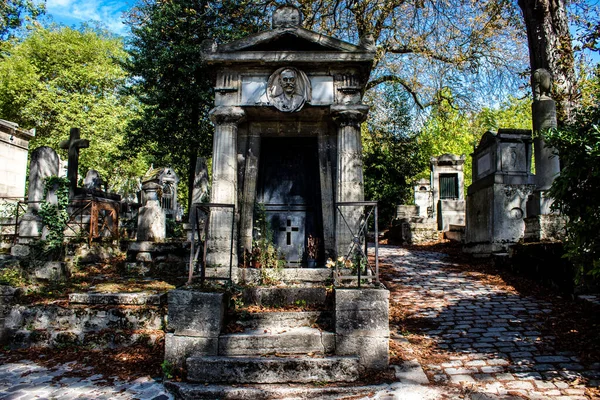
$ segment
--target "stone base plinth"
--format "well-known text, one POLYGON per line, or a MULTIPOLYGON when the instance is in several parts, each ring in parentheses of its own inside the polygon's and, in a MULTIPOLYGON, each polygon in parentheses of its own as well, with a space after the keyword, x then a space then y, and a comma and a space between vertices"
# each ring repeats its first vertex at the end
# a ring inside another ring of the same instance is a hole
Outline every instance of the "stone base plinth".
POLYGON ((384 289, 335 289, 335 314, 336 354, 341 356, 352 355, 358 355, 361 367, 370 370, 382 370, 387 368, 389 364, 389 315, 388 311, 389 301, 389 291, 384 289))
POLYGON ((566 222, 566 218, 563 216, 555 214, 545 214, 524 218, 525 225, 524 242, 563 241, 566 235, 565 226, 566 222))

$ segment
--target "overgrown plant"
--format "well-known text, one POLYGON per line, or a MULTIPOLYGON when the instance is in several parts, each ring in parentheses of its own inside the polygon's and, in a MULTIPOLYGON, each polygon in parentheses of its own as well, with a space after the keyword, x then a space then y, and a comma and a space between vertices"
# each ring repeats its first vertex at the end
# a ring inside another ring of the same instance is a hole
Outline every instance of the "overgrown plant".
POLYGON ((550 190, 550 194, 554 199, 553 208, 568 218, 566 226, 567 232, 567 239, 565 243, 566 255, 579 270, 580 278, 590 275, 596 278, 600 278, 600 200, 598 196, 600 185, 600 66, 596 71, 592 93, 595 100, 577 110, 574 123, 564 129, 552 130, 546 134, 546 140, 549 145, 555 148, 560 156, 562 168, 560 175, 556 178, 550 190))
POLYGON ((261 268, 262 271, 261 276, 263 283, 272 283, 275 279, 272 273, 274 269, 279 269, 284 267, 286 263, 285 257, 280 252, 278 248, 273 243, 273 233, 266 216, 266 210, 264 204, 260 203, 256 203, 255 208, 254 234, 253 240, 252 253, 251 257, 254 267, 261 268))
POLYGON ((59 251, 63 248, 64 233, 69 217, 67 210, 69 199, 69 179, 55 176, 45 178, 44 199, 41 203, 39 215, 42 219, 42 222, 47 231, 43 247, 46 253, 50 254, 59 251), (46 201, 47 195, 50 190, 54 190, 57 198, 56 204, 46 201))

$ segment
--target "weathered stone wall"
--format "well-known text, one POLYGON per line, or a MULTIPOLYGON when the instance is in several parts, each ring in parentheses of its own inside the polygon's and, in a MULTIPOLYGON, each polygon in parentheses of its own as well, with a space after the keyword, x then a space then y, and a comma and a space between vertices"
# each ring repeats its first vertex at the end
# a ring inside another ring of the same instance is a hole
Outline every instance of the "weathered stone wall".
POLYGON ((142 339, 153 342, 162 337, 162 330, 165 324, 165 309, 160 304, 160 296, 150 297, 150 302, 145 294, 126 294, 119 305, 118 295, 96 295, 96 301, 90 301, 88 294, 78 294, 80 298, 61 305, 51 304, 27 305, 18 303, 18 289, 3 287, 0 293, 0 336, 2 343, 14 348, 23 348, 31 346, 43 346, 58 347, 66 345, 92 345, 99 348, 125 346, 142 339), (73 304, 78 301, 94 304, 73 304))

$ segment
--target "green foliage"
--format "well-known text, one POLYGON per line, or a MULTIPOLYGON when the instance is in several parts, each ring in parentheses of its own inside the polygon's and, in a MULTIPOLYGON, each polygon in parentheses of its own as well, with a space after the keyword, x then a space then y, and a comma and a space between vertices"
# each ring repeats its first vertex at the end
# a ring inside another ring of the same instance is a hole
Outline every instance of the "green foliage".
POLYGON ((184 237, 184 233, 183 224, 180 222, 172 218, 167 218, 166 221, 166 236, 169 238, 182 238, 184 237))
POLYGON ((395 215, 396 205, 405 203, 410 200, 411 194, 412 179, 419 172, 425 168, 427 160, 423 153, 419 151, 416 133, 411 130, 411 119, 407 103, 407 96, 397 85, 391 84, 386 86, 382 92, 375 92, 369 93, 366 100, 373 105, 373 109, 368 124, 364 125, 362 135, 365 196, 367 200, 378 201, 379 225, 383 228, 389 226, 395 215))
POLYGON ((179 194, 185 195, 195 168, 195 160, 198 155, 209 157, 212 150, 212 125, 207 114, 213 106, 213 75, 210 67, 203 63, 202 42, 207 39, 227 41, 254 30, 252 13, 248 11, 249 3, 245 1, 175 0, 160 1, 154 0, 139 1, 129 14, 128 21, 132 33, 129 49, 130 57, 126 66, 129 73, 137 78, 130 92, 141 102, 140 113, 131 123, 126 149, 130 155, 145 151, 152 155, 154 164, 172 166, 181 178, 179 194))
POLYGON ((0 5, 0 42, 13 37, 14 31, 23 26, 23 23, 30 23, 35 22, 36 18, 45 12, 45 3, 29 0, 4 0, 0 5))
POLYGON ((5 267, 0 269, 0 285, 6 285, 16 287, 23 286, 26 282, 19 267, 5 267))
POLYGON ((281 254, 279 250, 273 243, 273 233, 266 216, 266 212, 264 204, 256 202, 254 214, 255 218, 254 225, 254 237, 252 243, 252 249, 251 260, 255 267, 261 268, 261 278, 263 284, 268 284, 275 283, 276 279, 277 271, 285 266, 286 262, 285 257, 281 254), (272 273, 274 270, 275 274, 272 273))
POLYGON ((174 368, 172 364, 169 361, 165 360, 161 363, 161 367, 164 377, 167 379, 171 379, 173 378, 174 368))
POLYGON ((45 179, 44 199, 46 199, 49 191, 54 190, 57 197, 56 205, 43 199, 40 206, 39 215, 42 219, 42 223, 48 232, 45 241, 45 251, 49 253, 57 251, 63 247, 64 233, 69 217, 67 210, 69 199, 69 187, 70 183, 68 179, 55 176, 50 176, 45 179))
MULTIPOLYGON (((80 30, 63 27, 53 27, 46 29, 38 28, 20 42, 13 43, 5 49, 0 60, 0 114, 3 118, 17 123, 24 128, 36 127, 36 135, 30 144, 30 148, 46 145, 58 150, 60 141, 68 138, 70 127, 82 127, 82 138, 90 139, 90 147, 80 152, 80 177, 89 169, 97 169, 110 187, 125 186, 128 178, 142 175, 147 168, 147 164, 139 152, 124 162, 119 162, 121 155, 120 146, 124 144, 128 122, 134 115, 138 107, 133 97, 121 94, 122 89, 128 84, 129 77, 120 64, 128 57, 121 40, 104 31, 85 27, 80 30)), ((66 151, 60 150, 62 158, 66 158, 66 151)))
POLYGON ((550 194, 554 199, 553 207, 568 218, 567 227, 567 239, 565 246, 568 258, 578 267, 583 278, 587 273, 596 277, 600 276, 600 199, 599 195, 600 181, 600 67, 596 67, 596 77, 592 80, 594 88, 592 92, 595 100, 577 110, 574 123, 564 129, 550 131, 546 135, 547 144, 554 147, 560 155, 562 168, 561 173, 555 180, 550 190, 550 194))

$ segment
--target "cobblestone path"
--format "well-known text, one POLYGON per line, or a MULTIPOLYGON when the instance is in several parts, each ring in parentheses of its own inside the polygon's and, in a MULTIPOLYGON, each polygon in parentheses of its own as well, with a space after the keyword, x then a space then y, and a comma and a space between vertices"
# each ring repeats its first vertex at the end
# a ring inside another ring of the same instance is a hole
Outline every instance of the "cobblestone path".
POLYGON ((422 365, 431 382, 440 383, 456 383, 466 389, 489 395, 493 398, 502 398, 507 395, 519 395, 529 399, 583 400, 592 398, 586 394, 586 387, 598 387, 600 383, 600 363, 584 366, 574 354, 555 350, 553 337, 543 335, 539 329, 546 314, 552 313, 552 305, 548 302, 474 279, 464 272, 444 268, 452 265, 445 254, 412 251, 395 247, 382 247, 379 252, 383 262, 392 265, 393 283, 398 286, 392 293, 391 302, 405 310, 408 317, 418 320, 428 327, 423 333, 434 341, 439 353, 447 353, 446 361, 422 365))
POLYGON ((151 378, 140 378, 131 382, 107 379, 101 375, 95 375, 85 378, 71 376, 73 371, 69 363, 61 365, 55 369, 48 369, 26 360, 18 362, 0 365, 0 400, 22 400, 45 399, 69 400, 74 399, 114 400, 172 400, 173 396, 166 391, 162 384, 154 382, 151 378))

